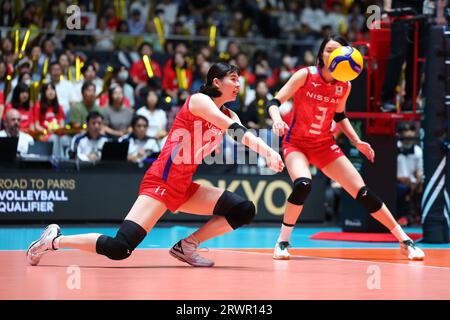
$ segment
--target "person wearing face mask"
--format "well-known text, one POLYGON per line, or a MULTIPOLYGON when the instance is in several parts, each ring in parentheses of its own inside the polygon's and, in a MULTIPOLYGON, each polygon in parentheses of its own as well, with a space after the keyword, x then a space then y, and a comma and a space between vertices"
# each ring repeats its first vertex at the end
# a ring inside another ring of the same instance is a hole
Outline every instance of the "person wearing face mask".
POLYGON ((134 107, 135 106, 135 102, 134 91, 133 87, 127 82, 129 78, 129 74, 128 69, 124 66, 123 65, 114 69, 118 71, 116 71, 115 81, 122 87, 124 94, 125 98, 129 101, 129 105, 134 107))
POLYGON ((34 144, 34 140, 30 135, 26 133, 21 131, 21 115, 19 111, 15 109, 9 109, 5 114, 5 129, 0 132, 0 137, 18 137, 19 139, 17 148, 17 152, 22 155, 27 153, 30 145, 34 144))
POLYGON ((420 206, 419 202, 423 187, 423 151, 414 141, 418 139, 415 125, 411 123, 405 123, 399 129, 399 139, 397 145, 398 152, 397 161, 397 217, 399 225, 407 226, 413 222, 413 216, 417 217, 420 210, 420 206))

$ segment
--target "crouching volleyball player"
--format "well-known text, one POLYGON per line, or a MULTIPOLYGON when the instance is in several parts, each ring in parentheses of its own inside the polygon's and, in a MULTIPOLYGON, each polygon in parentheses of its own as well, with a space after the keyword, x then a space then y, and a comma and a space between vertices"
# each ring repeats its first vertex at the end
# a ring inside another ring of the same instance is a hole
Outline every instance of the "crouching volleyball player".
POLYGON ((251 222, 255 215, 255 207, 252 202, 234 193, 215 187, 199 185, 191 180, 200 161, 218 147, 225 132, 267 159, 268 167, 277 172, 283 171, 284 165, 279 154, 258 138, 244 128, 236 114, 223 105, 227 102, 234 101, 240 89, 238 68, 224 62, 212 65, 207 75, 207 81, 198 92, 189 97, 176 117, 161 154, 145 174, 141 184, 138 197, 114 238, 96 233, 67 236, 63 236, 58 225, 52 224, 47 227, 40 238, 29 246, 27 253, 27 260, 32 265, 37 265, 42 255, 47 252, 64 248, 73 248, 103 255, 113 260, 122 260, 128 258, 168 208, 171 212, 180 211, 193 214, 214 216, 205 225, 186 238, 181 240, 170 249, 170 255, 193 266, 200 267, 211 267, 215 263, 199 255, 197 251, 199 244, 209 239, 229 232, 251 222), (199 140, 196 131, 200 129, 203 133, 199 140))
POLYGON ((289 250, 291 233, 312 187, 311 173, 308 165, 313 164, 331 179, 336 181, 357 201, 367 209, 371 216, 380 222, 398 239, 402 253, 412 260, 422 260, 425 255, 406 234, 398 224, 382 200, 366 186, 361 176, 336 143, 331 130, 333 120, 360 152, 373 162, 375 155, 374 151, 368 143, 361 141, 345 114, 345 105, 351 89, 350 82, 341 82, 334 80, 327 67, 328 58, 332 51, 341 46, 349 45, 342 37, 332 36, 324 39, 319 50, 317 58, 318 65, 300 69, 295 73, 267 105, 273 122, 273 131, 280 136, 284 135, 282 149, 288 172, 293 182, 293 193, 288 197, 280 234, 273 255, 274 259, 290 259, 289 250), (289 127, 282 119, 278 107, 293 96, 293 108, 289 127))

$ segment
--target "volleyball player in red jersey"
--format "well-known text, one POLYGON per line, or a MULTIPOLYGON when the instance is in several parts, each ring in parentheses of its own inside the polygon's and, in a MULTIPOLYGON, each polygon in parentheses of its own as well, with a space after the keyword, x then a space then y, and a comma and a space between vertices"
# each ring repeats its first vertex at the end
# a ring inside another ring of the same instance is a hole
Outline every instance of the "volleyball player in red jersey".
POLYGON ((291 233, 303 207, 304 202, 311 190, 311 174, 309 170, 309 164, 315 165, 326 175, 340 184, 350 195, 364 206, 373 217, 384 225, 398 239, 402 253, 412 260, 421 260, 425 257, 423 251, 405 234, 381 199, 368 188, 360 175, 335 142, 331 129, 333 120, 360 152, 373 162, 375 157, 374 151, 368 143, 361 141, 345 114, 345 105, 351 89, 351 82, 341 82, 334 80, 326 66, 329 56, 333 50, 343 45, 348 46, 346 40, 338 36, 331 36, 324 39, 320 47, 317 58, 318 65, 298 70, 280 90, 274 98, 266 104, 273 121, 273 131, 280 136, 284 135, 282 148, 286 166, 293 183, 293 191, 287 200, 283 222, 273 255, 274 259, 283 260, 290 259, 289 250, 291 233), (289 126, 282 120, 278 107, 293 96, 293 108, 289 126))
POLYGON ((200 185, 192 181, 192 177, 202 159, 212 152, 220 143, 225 132, 266 158, 269 167, 275 171, 282 171, 284 166, 280 155, 266 144, 243 127, 235 113, 223 106, 227 102, 234 101, 240 89, 238 68, 225 63, 217 63, 210 67, 207 77, 207 83, 200 89, 200 93, 194 94, 188 98, 175 120, 161 154, 144 176, 139 192, 139 196, 114 237, 97 234, 62 236, 58 225, 53 224, 47 227, 40 239, 32 243, 27 252, 27 260, 32 265, 37 265, 43 253, 61 248, 74 248, 104 255, 113 260, 127 259, 168 208, 172 212, 178 211, 201 215, 214 215, 207 223, 188 237, 180 241, 171 248, 170 254, 176 258, 193 266, 206 267, 214 266, 214 262, 201 256, 196 252, 199 244, 211 238, 224 234, 252 221, 255 215, 255 207, 252 202, 226 190, 209 186, 200 185))

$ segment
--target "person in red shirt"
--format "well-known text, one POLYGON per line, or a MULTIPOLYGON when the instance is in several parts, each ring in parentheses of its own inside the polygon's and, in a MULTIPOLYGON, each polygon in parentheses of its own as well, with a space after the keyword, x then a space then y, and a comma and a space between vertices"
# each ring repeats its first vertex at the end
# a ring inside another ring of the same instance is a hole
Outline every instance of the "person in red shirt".
POLYGON ((46 83, 41 88, 40 101, 37 101, 33 109, 35 125, 35 130, 40 134, 40 140, 48 142, 53 142, 53 155, 60 157, 64 154, 63 150, 70 145, 70 138, 63 135, 61 129, 64 129, 65 123, 65 116, 63 108, 59 103, 58 100, 55 86, 51 83, 46 83))
POLYGON ((64 111, 58 100, 55 87, 52 83, 47 83, 42 86, 41 90, 41 94, 40 101, 36 102, 34 109, 34 115, 35 127, 36 131, 42 133, 46 132, 51 133, 57 129, 55 128, 60 128, 64 126, 65 122, 65 118, 64 111))
POLYGON ((311 174, 309 168, 310 163, 316 166, 327 176, 337 182, 377 220, 381 223, 396 237, 400 244, 401 252, 411 260, 420 260, 424 259, 424 254, 406 234, 394 218, 389 210, 379 197, 366 186, 361 176, 336 143, 333 136, 332 127, 333 119, 337 127, 346 135, 360 152, 373 162, 376 154, 369 144, 361 140, 345 115, 345 105, 350 92, 351 86, 350 82, 339 82, 332 77, 327 65, 330 54, 337 48, 343 46, 348 46, 347 41, 339 36, 332 35, 325 38, 322 43, 317 56, 317 65, 301 69, 294 74, 267 105, 272 119, 274 133, 280 136, 284 136, 282 148, 288 171, 293 183, 293 190, 287 201, 281 231, 275 247, 273 258, 279 260, 286 260, 290 258, 288 250, 291 233, 296 222, 302 210, 304 202, 311 190, 311 174), (293 96, 292 118, 288 126, 281 118, 279 106, 293 96))
POLYGON ((33 131, 35 127, 34 126, 34 117, 32 108, 30 100, 30 90, 29 86, 23 83, 19 83, 14 89, 12 97, 12 101, 6 107, 3 114, 3 121, 5 118, 7 111, 13 108, 19 111, 21 118, 21 125, 20 130, 26 132, 33 131))
POLYGON ((207 80, 198 93, 188 97, 175 120, 166 142, 158 158, 152 165, 143 178, 137 199, 121 226, 115 237, 103 235, 97 233, 63 236, 58 225, 53 224, 47 227, 40 239, 32 243, 27 252, 27 260, 32 265, 37 265, 43 253, 62 248, 73 248, 103 255, 113 260, 122 260, 128 258, 136 247, 140 244, 168 208, 172 212, 180 211, 194 214, 214 216, 211 220, 191 235, 175 244, 169 252, 177 259, 196 267, 212 267, 214 262, 199 255, 197 251, 199 244, 207 240, 231 231, 251 222, 256 212, 254 203, 236 194, 226 190, 193 182, 193 176, 198 166, 204 158, 213 152, 221 142, 225 132, 264 157, 272 170, 278 172, 283 170, 284 165, 279 154, 241 125, 240 121, 236 114, 223 105, 228 102, 235 100, 239 92, 239 69, 226 63, 216 63, 209 70, 207 80))
POLYGON ((149 79, 148 73, 142 58, 145 54, 150 58, 151 62, 150 64, 153 72, 154 77, 162 78, 161 68, 159 64, 153 59, 151 57, 153 49, 151 44, 147 42, 143 42, 139 48, 139 53, 141 58, 132 64, 130 71, 130 76, 132 80, 136 85, 146 83, 149 79))
POLYGON ((186 60, 186 56, 181 52, 175 52, 173 59, 168 60, 164 68, 164 75, 162 85, 162 89, 169 95, 173 98, 176 99, 179 89, 189 90, 192 84, 193 78, 191 68, 186 60), (177 73, 177 69, 183 72, 182 70, 185 70, 186 80, 185 87, 183 87, 178 78, 177 73))

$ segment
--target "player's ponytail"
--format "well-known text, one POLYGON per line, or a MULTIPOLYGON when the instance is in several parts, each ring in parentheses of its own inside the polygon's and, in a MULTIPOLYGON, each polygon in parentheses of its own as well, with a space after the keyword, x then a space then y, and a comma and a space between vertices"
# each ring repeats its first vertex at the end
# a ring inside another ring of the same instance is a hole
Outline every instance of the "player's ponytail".
POLYGON ((240 69, 233 65, 227 63, 221 62, 220 63, 216 63, 211 66, 208 72, 206 84, 204 84, 200 87, 199 92, 209 96, 212 98, 216 98, 221 96, 222 94, 218 88, 213 84, 213 80, 216 78, 220 80, 231 73, 235 73, 240 74, 240 69))

